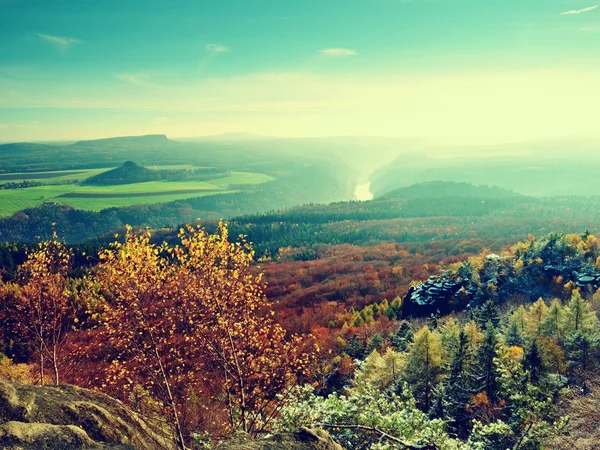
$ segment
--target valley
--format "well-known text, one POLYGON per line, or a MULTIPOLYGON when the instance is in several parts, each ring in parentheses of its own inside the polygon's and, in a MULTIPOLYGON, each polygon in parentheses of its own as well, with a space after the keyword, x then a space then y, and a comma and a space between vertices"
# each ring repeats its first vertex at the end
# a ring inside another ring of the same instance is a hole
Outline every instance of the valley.
POLYGON ((123 2, 0 0, 0 450, 598 450, 600 446, 600 103, 599 5, 577 0, 484 1, 468 0, 187 1, 131 0, 123 2))
MULTIPOLYGON (((137 392, 174 403, 157 384, 175 386, 182 433, 202 429, 214 435, 244 426, 235 411, 246 411, 280 432, 294 431, 297 423, 331 425, 331 437, 351 449, 377 445, 370 434, 342 432, 345 423, 370 426, 347 405, 370 409, 386 398, 393 410, 375 408, 371 415, 390 436, 437 450, 494 448, 494 428, 510 421, 512 429, 503 431, 503 442, 530 442, 534 449, 565 443, 564 421, 566 412, 557 400, 587 388, 598 380, 600 360, 578 350, 586 347, 596 356, 600 283, 600 197, 593 188, 578 196, 580 181, 573 179, 563 195, 523 195, 507 171, 497 185, 465 183, 457 174, 495 171, 498 161, 465 161, 461 173, 440 164, 433 181, 408 157, 378 168, 367 182, 359 160, 341 156, 349 141, 334 139, 332 155, 301 152, 295 140, 277 143, 288 150, 271 158, 246 156, 257 140, 228 142, 229 157, 222 159, 192 152, 172 166, 159 156, 167 148, 177 153, 179 144, 160 138, 139 137, 85 142, 94 159, 51 159, 46 152, 42 171, 27 162, 27 152, 5 160, 16 169, 0 174, 0 198, 0 329, 10 378, 28 383, 37 371, 52 370, 54 381, 100 390, 126 402, 132 409, 147 411, 130 393, 137 392), (60 305, 60 357, 34 350, 35 336, 21 326, 35 301, 60 305), (220 364, 256 387, 250 404, 244 406, 246 390, 229 386, 229 371, 222 375, 220 364), (407 430, 388 424, 396 410, 411 418, 407 430), (190 387, 211 406, 203 410, 183 393, 190 387), (270 395, 285 388, 294 393, 284 402, 270 395), (503 375, 506 370, 521 372, 525 385, 503 375), (552 396, 539 398, 538 389, 544 389, 552 396), (225 388, 232 400, 225 402, 221 394, 225 388), (172 374, 160 381, 160 369, 172 374), (282 412, 264 417, 262 410, 282 412), (343 408, 332 418, 330 408, 343 408), (211 375, 199 375, 198 366, 211 375), (145 166, 137 161, 158 161, 145 166)), ((176 424, 173 413, 161 408, 161 423, 176 424)))
MULTIPOLYGON (((236 186, 244 188, 274 180, 275 179, 265 174, 242 172, 233 172, 223 176, 203 181, 186 181, 182 182, 168 181, 143 182, 112 186, 90 186, 85 184, 88 178, 110 171, 113 167, 83 171, 78 170, 57 172, 43 172, 15 173, 0 175, 0 182, 10 179, 12 184, 22 181, 31 181, 45 182, 43 186, 26 187, 9 189, 0 189, 0 217, 10 216, 18 211, 45 203, 56 203, 68 205, 79 209, 95 211, 115 207, 176 201, 181 199, 201 197, 205 195, 235 193, 241 191, 230 187, 236 186)), ((163 170, 194 170, 194 166, 161 166, 163 170)))

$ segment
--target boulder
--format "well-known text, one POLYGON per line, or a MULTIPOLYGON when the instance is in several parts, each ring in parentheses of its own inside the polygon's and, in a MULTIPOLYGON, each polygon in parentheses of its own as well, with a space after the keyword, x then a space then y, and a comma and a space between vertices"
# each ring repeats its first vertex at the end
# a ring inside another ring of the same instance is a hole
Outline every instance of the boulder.
POLYGON ((160 450, 175 448, 167 430, 163 430, 158 426, 149 424, 119 401, 105 394, 69 385, 55 386, 32 386, 0 381, 0 448, 14 450, 67 450, 90 449, 115 450, 160 450))

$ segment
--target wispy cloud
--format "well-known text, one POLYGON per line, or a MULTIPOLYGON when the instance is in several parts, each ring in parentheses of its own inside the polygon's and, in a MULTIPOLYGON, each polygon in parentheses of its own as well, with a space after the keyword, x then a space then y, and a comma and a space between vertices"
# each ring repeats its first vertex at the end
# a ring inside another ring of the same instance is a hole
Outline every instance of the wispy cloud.
POLYGON ((230 48, 226 45, 220 44, 210 43, 212 44, 206 44, 204 49, 208 52, 215 54, 229 52, 230 48))
POLYGON ((600 5, 595 5, 593 6, 587 7, 582 9, 565 11, 560 14, 562 15, 577 15, 588 12, 592 11, 598 8, 600 5))
POLYGON ((150 88, 156 87, 160 86, 151 82, 146 74, 134 73, 115 73, 114 76, 117 79, 121 81, 139 86, 150 88))
POLYGON ((44 41, 65 48, 73 44, 80 44, 83 42, 78 39, 67 37, 63 37, 45 34, 37 33, 38 37, 39 37, 44 41))
POLYGON ((358 54, 355 50, 346 48, 326 48, 324 49, 318 50, 321 54, 332 57, 339 57, 354 56, 358 54))
POLYGON ((590 26, 582 27, 581 26, 580 31, 592 33, 600 32, 600 25, 596 26, 590 26))

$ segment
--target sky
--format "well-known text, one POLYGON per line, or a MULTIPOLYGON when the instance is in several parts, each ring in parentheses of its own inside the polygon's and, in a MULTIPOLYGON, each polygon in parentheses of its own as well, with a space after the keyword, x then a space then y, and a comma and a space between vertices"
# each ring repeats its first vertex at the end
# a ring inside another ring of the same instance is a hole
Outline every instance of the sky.
POLYGON ((86 139, 112 136, 162 133, 174 138, 241 132, 287 137, 356 135, 422 138, 445 141, 491 143, 600 135, 600 2, 573 0, 102 0, 0 0, 0 142, 86 139))

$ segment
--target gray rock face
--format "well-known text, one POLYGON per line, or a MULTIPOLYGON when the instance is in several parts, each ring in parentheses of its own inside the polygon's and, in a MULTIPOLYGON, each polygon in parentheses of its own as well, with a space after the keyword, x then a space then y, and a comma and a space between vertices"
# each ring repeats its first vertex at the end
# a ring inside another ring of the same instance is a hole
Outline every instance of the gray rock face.
POLYGON ((0 448, 12 450, 67 450, 90 449, 115 450, 161 450, 175 448, 169 435, 155 426, 151 426, 117 400, 104 394, 72 386, 28 386, 0 381, 0 448))
POLYGON ((261 439, 254 439, 244 433, 238 433, 231 438, 218 445, 215 450, 343 450, 343 448, 332 440, 328 433, 322 430, 315 430, 303 428, 294 433, 284 433, 261 439))
MULTIPOLYGON (((0 449, 11 450, 168 450, 176 448, 168 430, 163 430, 146 422, 116 399, 104 394, 68 385, 58 386, 32 386, 0 381, 0 449)), ((324 431, 304 428, 295 433, 278 434, 267 438, 255 439, 244 433, 239 433, 217 446, 215 450, 344 450, 324 431)))

